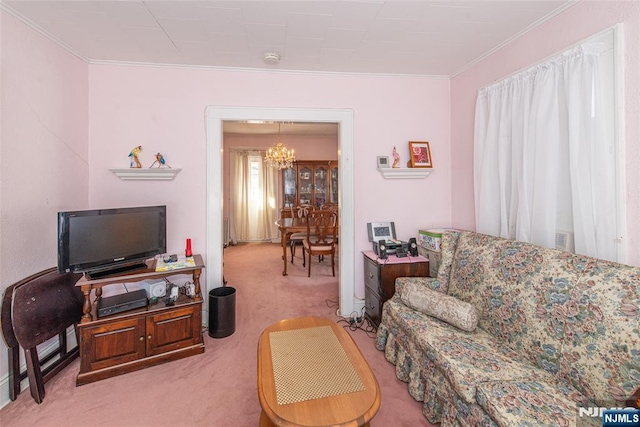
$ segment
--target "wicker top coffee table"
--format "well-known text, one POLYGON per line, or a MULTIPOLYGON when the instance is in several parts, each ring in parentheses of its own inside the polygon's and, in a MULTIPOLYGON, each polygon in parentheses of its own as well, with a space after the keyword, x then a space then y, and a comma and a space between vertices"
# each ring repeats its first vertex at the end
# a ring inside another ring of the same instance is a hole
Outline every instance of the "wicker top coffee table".
POLYGON ((266 328, 260 336, 258 347, 258 394, 262 410, 260 426, 367 426, 380 407, 380 392, 378 383, 366 360, 347 332, 339 325, 328 319, 317 317, 306 317, 283 320, 266 328))

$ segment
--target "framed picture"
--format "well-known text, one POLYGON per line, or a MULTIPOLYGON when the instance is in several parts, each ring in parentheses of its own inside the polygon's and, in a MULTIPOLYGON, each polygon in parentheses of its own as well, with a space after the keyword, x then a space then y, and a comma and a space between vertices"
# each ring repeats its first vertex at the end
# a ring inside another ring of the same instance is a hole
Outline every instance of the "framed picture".
POLYGON ((387 156, 377 156, 377 168, 388 168, 389 166, 389 157, 387 156))
POLYGON ((433 166, 432 159, 430 151, 429 142, 419 142, 409 141, 409 150, 411 158, 410 161, 412 168, 418 168, 422 167, 427 168, 432 168, 433 166))

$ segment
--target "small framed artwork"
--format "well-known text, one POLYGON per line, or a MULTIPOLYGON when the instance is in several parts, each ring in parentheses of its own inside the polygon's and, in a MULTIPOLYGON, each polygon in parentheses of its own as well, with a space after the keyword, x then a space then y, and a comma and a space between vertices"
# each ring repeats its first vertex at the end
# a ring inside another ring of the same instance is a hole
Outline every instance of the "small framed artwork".
POLYGON ((429 142, 421 142, 409 141, 409 150, 411 158, 410 160, 412 168, 432 168, 433 166, 432 159, 430 151, 429 142))
POLYGON ((377 156, 377 168, 388 168, 389 166, 389 157, 387 156, 377 156))

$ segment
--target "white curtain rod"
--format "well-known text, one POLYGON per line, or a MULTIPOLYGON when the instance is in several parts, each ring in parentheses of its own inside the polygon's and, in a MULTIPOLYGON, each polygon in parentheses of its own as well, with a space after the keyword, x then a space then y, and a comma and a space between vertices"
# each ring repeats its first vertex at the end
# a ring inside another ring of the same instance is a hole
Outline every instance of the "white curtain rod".
POLYGON ((595 39, 609 32, 614 31, 614 39, 616 36, 616 29, 621 28, 623 24, 616 24, 610 27, 609 27, 583 39, 544 58, 534 63, 519 69, 503 77, 494 80, 478 89, 479 92, 496 83, 507 79, 527 70, 535 67, 548 61, 569 50, 593 39, 595 39))

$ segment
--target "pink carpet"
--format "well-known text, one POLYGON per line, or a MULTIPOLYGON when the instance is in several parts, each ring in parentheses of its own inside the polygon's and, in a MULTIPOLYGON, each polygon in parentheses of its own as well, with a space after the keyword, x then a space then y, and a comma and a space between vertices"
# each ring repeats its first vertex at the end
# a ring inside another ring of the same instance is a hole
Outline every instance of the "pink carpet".
MULTIPOLYGON (((285 318, 305 316, 320 316, 337 320, 338 276, 332 278, 329 258, 319 264, 315 258, 310 279, 303 267, 299 249, 293 265, 289 264, 289 276, 282 277, 281 246, 273 244, 249 244, 225 248, 225 275, 228 285, 236 289, 236 332, 227 338, 214 339, 205 333, 206 353, 177 361, 82 386, 74 387, 80 361, 75 361, 45 386, 46 396, 41 406, 35 403, 26 389, 17 400, 6 405, 0 412, 0 425, 5 426, 154 426, 255 426, 259 425, 260 407, 257 395, 257 345, 260 334, 269 325, 285 318)), ((381 390, 381 407, 371 426, 430 426, 421 412, 421 405, 408 394, 406 384, 396 379, 394 366, 386 361, 382 352, 375 349, 374 339, 361 330, 350 332, 378 379, 381 390)))

